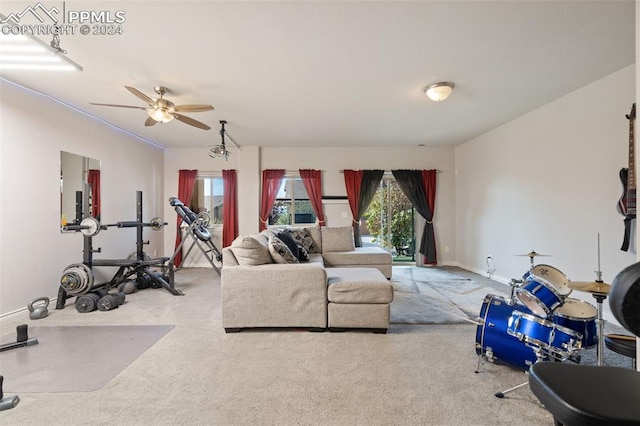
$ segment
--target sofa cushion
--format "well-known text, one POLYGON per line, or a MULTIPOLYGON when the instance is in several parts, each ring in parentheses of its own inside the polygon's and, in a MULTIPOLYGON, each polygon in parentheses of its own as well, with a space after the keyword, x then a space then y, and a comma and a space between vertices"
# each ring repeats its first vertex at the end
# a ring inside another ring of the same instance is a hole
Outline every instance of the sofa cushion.
POLYGON ((393 287, 382 273, 376 269, 372 268, 328 268, 327 273, 328 293, 327 295, 329 302, 354 304, 389 303, 393 300, 393 287))
POLYGON ((321 227, 322 239, 322 253, 333 252, 347 252, 355 249, 353 231, 352 227, 321 227))
POLYGON ((323 256, 325 262, 328 267, 352 266, 361 265, 374 265, 387 264, 391 265, 392 261, 392 257, 390 253, 379 247, 357 247, 349 251, 324 253, 323 256))
POLYGON ((269 245, 268 249, 271 256, 274 262, 279 264, 294 263, 299 263, 298 259, 281 239, 273 235, 269 239, 269 245))
POLYGON ((273 263, 268 246, 262 241, 249 235, 237 237, 232 243, 230 247, 239 265, 248 266, 253 266, 273 263))

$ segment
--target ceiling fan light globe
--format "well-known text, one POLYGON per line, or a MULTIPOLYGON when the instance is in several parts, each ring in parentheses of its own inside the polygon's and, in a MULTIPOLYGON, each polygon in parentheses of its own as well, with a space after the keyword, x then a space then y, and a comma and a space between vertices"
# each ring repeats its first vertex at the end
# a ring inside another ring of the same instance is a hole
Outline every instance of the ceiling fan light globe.
POLYGON ((160 108, 152 108, 148 110, 148 115, 155 120, 159 122, 165 123, 170 121, 174 119, 174 116, 164 109, 160 108))

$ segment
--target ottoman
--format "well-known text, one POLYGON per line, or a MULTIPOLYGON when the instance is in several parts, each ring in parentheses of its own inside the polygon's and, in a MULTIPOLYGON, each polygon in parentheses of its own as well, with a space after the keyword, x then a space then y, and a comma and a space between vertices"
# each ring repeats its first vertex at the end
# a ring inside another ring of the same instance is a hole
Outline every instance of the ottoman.
POLYGON ((328 326, 330 331, 343 331, 347 329, 370 329, 376 333, 386 333, 390 322, 390 304, 393 299, 393 287, 383 274, 377 268, 358 268, 326 268, 328 289, 327 288, 328 308, 328 326))

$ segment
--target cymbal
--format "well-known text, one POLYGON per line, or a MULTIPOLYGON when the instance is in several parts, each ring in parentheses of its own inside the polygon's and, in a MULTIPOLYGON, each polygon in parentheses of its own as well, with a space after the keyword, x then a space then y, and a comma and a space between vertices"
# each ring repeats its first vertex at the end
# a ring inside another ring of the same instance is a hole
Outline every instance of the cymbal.
POLYGON ((574 290, 592 293, 599 294, 608 294, 611 288, 611 284, 606 283, 597 281, 593 282, 585 282, 571 281, 567 282, 567 286, 574 290))
POLYGON ((538 253, 532 250, 532 251, 526 254, 519 254, 514 256, 521 256, 536 257, 551 257, 554 255, 547 255, 538 253))

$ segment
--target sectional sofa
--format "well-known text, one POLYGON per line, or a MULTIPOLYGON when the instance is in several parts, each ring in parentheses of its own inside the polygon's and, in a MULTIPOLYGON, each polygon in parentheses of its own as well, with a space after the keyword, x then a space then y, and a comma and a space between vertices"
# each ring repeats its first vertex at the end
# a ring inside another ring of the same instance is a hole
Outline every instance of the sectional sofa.
POLYGON ((239 236, 230 246, 223 249, 223 266, 221 271, 222 313, 223 326, 227 332, 236 332, 246 328, 267 327, 306 328, 315 331, 329 330, 338 331, 349 329, 370 329, 375 332, 386 333, 389 326, 389 305, 393 299, 393 288, 389 281, 392 271, 392 258, 390 253, 378 247, 354 247, 352 227, 318 227, 298 228, 272 228, 257 234, 239 236))

